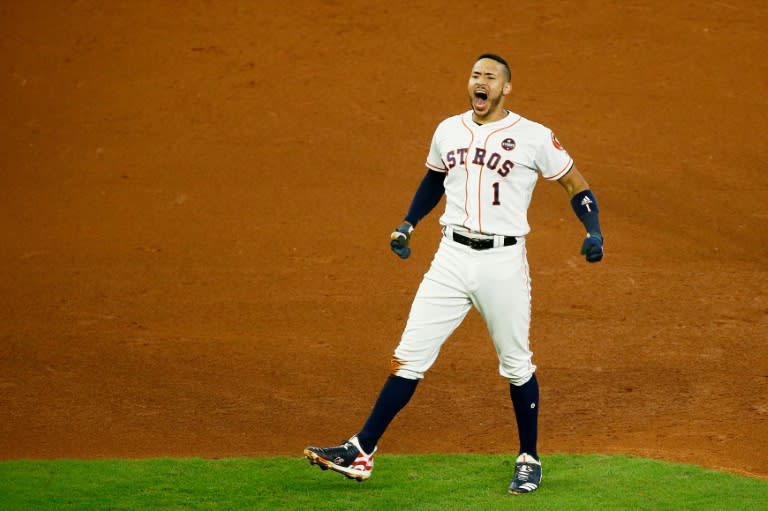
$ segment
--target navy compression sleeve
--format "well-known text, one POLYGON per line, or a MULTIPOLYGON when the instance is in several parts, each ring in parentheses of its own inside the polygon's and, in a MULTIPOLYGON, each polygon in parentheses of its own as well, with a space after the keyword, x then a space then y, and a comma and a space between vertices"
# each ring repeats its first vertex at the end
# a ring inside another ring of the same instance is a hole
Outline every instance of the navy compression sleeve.
POLYGON ((429 213, 440 201, 445 191, 444 184, 447 173, 428 170, 424 178, 418 188, 414 196, 405 220, 415 227, 419 221, 429 213))

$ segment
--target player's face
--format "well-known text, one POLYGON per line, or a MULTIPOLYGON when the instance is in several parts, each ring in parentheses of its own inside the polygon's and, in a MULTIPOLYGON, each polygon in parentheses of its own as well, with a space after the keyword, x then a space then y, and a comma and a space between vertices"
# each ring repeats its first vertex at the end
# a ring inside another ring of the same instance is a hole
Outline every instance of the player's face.
POLYGON ((504 98, 511 90, 511 85, 506 79, 503 64, 491 59, 481 59, 476 62, 472 69, 468 84, 469 101, 473 111, 473 119, 478 122, 491 122, 501 119, 505 114, 503 103, 504 98))

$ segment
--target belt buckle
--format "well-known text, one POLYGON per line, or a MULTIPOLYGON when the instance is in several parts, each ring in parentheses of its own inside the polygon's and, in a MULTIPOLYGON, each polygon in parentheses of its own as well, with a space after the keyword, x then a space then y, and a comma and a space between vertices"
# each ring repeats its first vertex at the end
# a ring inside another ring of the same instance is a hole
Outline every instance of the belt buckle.
POLYGON ((475 250, 482 250, 486 248, 486 244, 484 242, 488 241, 486 240, 468 237, 470 249, 471 248, 475 250))

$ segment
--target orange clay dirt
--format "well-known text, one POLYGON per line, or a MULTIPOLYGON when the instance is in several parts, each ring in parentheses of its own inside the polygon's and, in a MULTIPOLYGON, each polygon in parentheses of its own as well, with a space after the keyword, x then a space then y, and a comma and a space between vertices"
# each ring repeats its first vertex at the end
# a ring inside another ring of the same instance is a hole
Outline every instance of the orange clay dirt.
MULTIPOLYGON (((442 118, 468 109, 464 87, 475 56, 488 50, 506 55, 514 71, 514 91, 507 107, 553 128, 589 181, 600 202, 608 255, 599 265, 587 265, 577 253, 583 233, 560 186, 540 181, 530 211, 529 257, 533 282, 532 340, 541 388, 540 452, 625 453, 768 477, 768 212, 767 5, 763 2, 714 2, 693 7, 655 0, 627 6, 603 2, 518 2, 502 11, 460 9, 451 2, 283 2, 279 5, 235 0, 222 2, 5 2, 0 9, 0 109, 0 233, 0 459, 300 455, 305 444, 332 444, 358 430, 379 393, 413 296, 439 241, 439 207, 416 230, 411 260, 401 261, 388 249, 389 232, 398 225, 421 178, 432 131, 442 118)), ((513 413, 485 326, 474 311, 446 345, 436 364, 380 443, 381 453, 469 452, 514 454, 517 444, 513 413)))

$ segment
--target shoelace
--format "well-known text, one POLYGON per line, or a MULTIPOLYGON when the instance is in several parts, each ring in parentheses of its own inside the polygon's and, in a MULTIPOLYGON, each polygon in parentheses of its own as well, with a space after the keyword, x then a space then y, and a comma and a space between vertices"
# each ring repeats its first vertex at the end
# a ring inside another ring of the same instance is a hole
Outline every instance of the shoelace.
POLYGON ((521 464, 519 468, 519 472, 518 473, 517 478, 523 481, 527 481, 530 473, 532 470, 529 464, 521 464))

